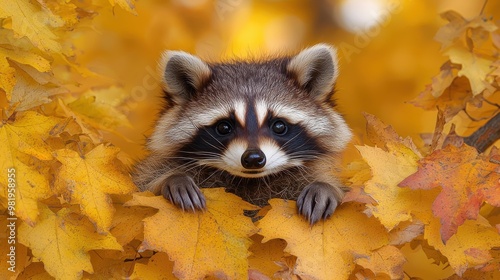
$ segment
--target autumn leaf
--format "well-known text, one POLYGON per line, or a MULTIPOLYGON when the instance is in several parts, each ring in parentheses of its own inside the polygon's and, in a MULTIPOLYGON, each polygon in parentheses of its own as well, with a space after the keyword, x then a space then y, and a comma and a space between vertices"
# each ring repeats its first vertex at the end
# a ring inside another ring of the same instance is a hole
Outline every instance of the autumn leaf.
POLYGON ((34 53, 29 52, 21 49, 17 49, 13 50, 2 47, 0 47, 0 86, 6 93, 7 99, 11 100, 13 91, 17 81, 16 76, 16 69, 10 66, 9 60, 15 61, 23 64, 31 66, 38 71, 43 72, 48 72, 50 69, 50 62, 44 58, 34 53))
POLYGON ((464 76, 468 78, 472 91, 473 96, 478 95, 486 89, 488 84, 486 80, 487 75, 493 71, 492 65, 493 61, 486 59, 463 48, 455 47, 457 48, 452 48, 445 52, 450 57, 450 61, 454 63, 462 65, 462 69, 458 72, 458 76, 460 77, 464 76))
POLYGON ((62 51, 61 44, 57 41, 58 37, 53 31, 51 27, 60 27, 63 23, 60 18, 50 13, 45 12, 29 2, 25 1, 0 0, 0 18, 12 18, 12 28, 18 37, 26 36, 36 47, 43 51, 51 53, 57 53, 62 51))
POLYGON ((498 29, 496 25, 490 20, 486 19, 481 15, 469 20, 465 18, 457 12, 450 10, 452 11, 447 11, 441 14, 441 17, 449 22, 449 23, 440 28, 436 35, 435 35, 434 39, 442 44, 442 49, 445 49, 457 43, 464 35, 468 29, 481 29, 488 32, 492 32, 498 29))
POLYGON ((418 107, 420 107, 426 110, 434 110, 438 109, 442 110, 446 121, 450 121, 453 117, 466 108, 466 104, 471 101, 472 95, 470 85, 468 79, 465 77, 455 77, 452 81, 440 94, 439 96, 434 96, 435 88, 436 85, 427 86, 425 90, 420 93, 416 98, 410 101, 410 103, 418 107))
MULTIPOLYGON (((49 185, 47 174, 47 167, 36 160, 38 159, 47 161, 52 159, 50 152, 50 148, 44 140, 49 137, 49 132, 62 120, 57 118, 44 116, 31 111, 24 114, 17 114, 14 120, 6 122, 0 126, 0 142, 4 144, 0 146, 0 152, 2 155, 0 162, 0 168, 3 170, 13 169, 16 183, 16 194, 15 198, 16 206, 16 216, 33 226, 37 221, 39 212, 38 207, 38 201, 49 197, 54 194, 49 185)), ((7 190, 8 180, 8 176, 0 176, 0 183, 1 187, 0 196, 7 201, 8 195, 7 190)))
POLYGON ((278 272, 280 266, 277 264, 283 259, 283 251, 287 244, 285 240, 279 239, 273 239, 266 242, 262 242, 263 236, 257 234, 251 237, 253 242, 250 248, 251 256, 248 257, 249 265, 250 269, 257 271, 266 275, 271 276, 278 272))
POLYGON ((154 214, 155 210, 150 208, 136 208, 124 207, 119 204, 115 204, 114 206, 116 210, 113 217, 112 223, 110 228, 110 232, 117 240, 119 244, 123 246, 131 242, 133 239, 142 234, 143 230, 143 219, 154 214))
POLYGON ((37 106, 48 103, 52 101, 50 97, 57 94, 62 93, 62 90, 58 88, 52 88, 45 86, 40 85, 31 79, 23 76, 24 75, 17 75, 17 80, 16 84, 12 90, 12 95, 10 101, 10 106, 16 110, 14 111, 25 111, 37 106))
POLYGON ((243 210, 253 210, 257 208, 243 201, 238 197, 219 189, 201 189, 207 201, 207 208, 205 212, 198 212, 194 213, 184 212, 168 202, 161 196, 154 196, 150 193, 136 193, 131 201, 127 202, 124 206, 139 206, 152 207, 160 210, 154 216, 144 219, 144 241, 139 250, 155 250, 167 253, 174 262, 174 276, 183 279, 203 279, 207 274, 220 278, 243 279, 247 278, 249 247, 251 242, 249 237, 257 231, 251 220, 243 215, 243 210))
MULTIPOLYGON (((126 116, 118 110, 116 104, 112 104, 113 100, 106 100, 98 96, 104 96, 118 92, 123 96, 124 94, 123 90, 115 87, 101 90, 96 92, 92 91, 83 94, 76 100, 67 104, 67 107, 76 114, 76 116, 92 126, 98 129, 111 131, 115 131, 116 128, 122 126, 131 126, 126 116)), ((119 95, 116 99, 120 99, 119 95)))
POLYGON ((447 240, 445 245, 440 238, 440 227, 442 233, 442 227, 438 219, 434 219, 426 227, 424 237, 430 245, 434 247, 442 253, 447 259, 450 265, 460 277, 468 268, 483 266, 493 258, 490 252, 491 249, 500 247, 500 235, 490 225, 487 220, 480 216, 475 220, 468 220, 458 227, 456 233, 447 240))
POLYGON ((399 183, 417 170, 417 162, 419 158, 411 149, 401 145, 397 146, 392 144, 387 144, 388 152, 376 147, 362 146, 357 146, 358 151, 371 168, 373 176, 365 185, 364 191, 376 201, 376 205, 367 205, 367 207, 374 216, 378 218, 387 229, 391 230, 401 222, 412 219, 411 211, 419 208, 420 202, 415 199, 416 193, 411 190, 397 187, 399 183))
POLYGON ((442 187, 442 191, 433 203, 432 212, 441 219, 442 224, 441 235, 444 242, 457 232, 458 227, 463 224, 466 219, 476 219, 481 205, 485 202, 495 206, 500 206, 500 165, 490 162, 490 157, 480 156, 475 149, 465 145, 460 148, 450 145, 434 152, 420 161, 418 170, 399 184, 401 186, 406 186, 412 189, 428 189, 442 187))
POLYGON ((367 217, 362 213, 363 207, 349 203, 338 208, 332 217, 323 222, 319 222, 312 227, 304 220, 302 216, 298 215, 295 202, 278 199, 270 199, 270 203, 272 208, 264 218, 257 223, 260 229, 259 234, 264 236, 263 243, 275 238, 281 238, 288 242, 284 251, 298 257, 294 273, 302 279, 346 279, 354 269, 353 261, 360 256, 370 257, 372 251, 382 247, 388 243, 387 232, 376 219, 367 217))
POLYGON ((367 136, 370 141, 377 146, 381 148, 385 148, 389 145, 395 145, 397 146, 402 145, 411 149, 414 154, 420 157, 420 152, 413 142, 410 137, 404 138, 398 135, 392 126, 386 124, 381 121, 373 115, 367 113, 363 113, 366 120, 366 130, 367 136))
POLYGON ((111 235, 100 235, 95 233, 94 226, 77 215, 71 212, 69 208, 60 209, 57 213, 53 213, 48 207, 41 209, 40 221, 37 225, 33 227, 23 224, 19 227, 18 237, 20 242, 30 248, 34 256, 44 262, 44 266, 45 270, 58 279, 80 279, 83 271, 92 273, 93 269, 89 259, 88 250, 105 249, 121 250, 122 248, 111 235))
POLYGON ((54 153, 55 158, 63 164, 56 176, 56 180, 55 185, 58 191, 64 195, 72 204, 80 204, 83 213, 90 218, 91 221, 95 222, 97 227, 100 232, 105 232, 110 228, 114 211, 109 194, 126 194, 130 193, 136 189, 129 175, 124 172, 115 156, 119 153, 119 149, 115 147, 103 145, 99 145, 85 155, 82 155, 72 150, 66 149, 59 150, 54 153))
MULTIPOLYGON (((9 60, 15 61, 23 64, 30 65, 38 71, 43 72, 48 72, 50 69, 50 65, 49 61, 42 57, 34 53, 29 52, 19 48, 13 50, 2 47, 0 47, 0 88, 4 90, 7 96, 7 100, 11 100, 14 89, 17 81, 19 80, 15 78, 20 74, 16 73, 16 69, 9 64, 9 60)), ((10 38, 8 39, 14 40, 14 38, 10 38)))
POLYGON ((374 251, 373 251, 371 255, 366 257, 361 257, 355 260, 355 263, 365 268, 371 270, 377 277, 381 274, 384 275, 384 274, 390 277, 390 279, 402 279, 404 275, 403 266, 406 263, 403 253, 396 247, 388 245, 374 251))
MULTIPOLYGON (((14 121, 8 121, 0 125, 0 142, 5 144, 1 146, 2 159, 3 157, 1 168, 6 169, 9 165, 9 160, 12 156, 12 151, 14 150, 28 154, 42 160, 49 160, 53 158, 51 154, 50 148, 44 141, 49 135, 50 130, 62 120, 57 118, 44 116, 32 111, 30 111, 23 114, 17 114, 14 121)), ((5 177, 2 177, 0 182, 5 183, 5 177)))
POLYGON ((136 263, 134 270, 130 277, 132 279, 158 279, 173 280, 177 279, 172 272, 173 268, 173 262, 170 261, 169 256, 165 253, 159 252, 152 256, 147 264, 136 263))

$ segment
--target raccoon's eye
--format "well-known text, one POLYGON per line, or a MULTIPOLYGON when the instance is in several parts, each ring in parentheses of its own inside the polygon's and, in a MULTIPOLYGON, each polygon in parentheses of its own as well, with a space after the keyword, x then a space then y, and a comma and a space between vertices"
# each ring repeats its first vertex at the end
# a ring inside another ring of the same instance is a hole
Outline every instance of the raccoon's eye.
POLYGON ((232 127, 230 123, 226 121, 221 121, 216 124, 216 131, 220 136, 224 136, 227 135, 232 132, 232 127))
POLYGON ((287 131, 288 130, 287 126, 284 121, 280 120, 275 120, 271 125, 271 129, 275 134, 280 135, 284 135, 287 131))

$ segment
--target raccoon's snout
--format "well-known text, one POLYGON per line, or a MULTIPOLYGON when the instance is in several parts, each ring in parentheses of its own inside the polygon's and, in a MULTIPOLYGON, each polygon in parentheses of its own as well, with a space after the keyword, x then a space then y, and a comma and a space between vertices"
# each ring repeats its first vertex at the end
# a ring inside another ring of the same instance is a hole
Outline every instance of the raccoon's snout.
POLYGON ((246 150, 243 154, 241 158, 241 163, 244 168, 249 169, 259 169, 265 166, 266 162, 266 158, 264 153, 259 149, 255 149, 257 150, 246 150))

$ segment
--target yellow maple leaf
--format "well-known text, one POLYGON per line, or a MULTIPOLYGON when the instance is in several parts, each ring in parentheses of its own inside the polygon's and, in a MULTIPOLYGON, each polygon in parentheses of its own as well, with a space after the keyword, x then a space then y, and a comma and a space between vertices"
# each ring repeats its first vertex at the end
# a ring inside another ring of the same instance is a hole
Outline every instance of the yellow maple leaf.
POLYGON ((450 58, 451 62, 462 65, 462 69, 458 73, 458 77, 464 76, 468 78, 471 86, 473 97, 479 94, 485 90, 487 86, 486 78, 488 74, 492 72, 492 65, 493 61, 483 58, 471 52, 464 48, 460 47, 453 47, 445 52, 450 58))
POLYGON ((30 248, 34 257, 39 258, 44 264, 45 270, 58 279, 80 279, 84 270, 92 274, 93 270, 88 251, 98 249, 102 249, 123 250, 112 235, 101 235, 96 233, 94 227, 91 223, 85 221, 82 217, 71 212, 70 208, 63 208, 54 214, 47 206, 41 209, 40 221, 37 225, 33 227, 23 224, 19 227, 18 237, 20 242, 30 248))
POLYGON ((372 271, 376 276, 383 274, 388 275, 392 279, 403 279, 404 274, 403 267, 404 263, 406 262, 403 253, 396 247, 388 245, 374 251, 373 251, 371 255, 367 257, 361 257, 355 260, 356 264, 361 266, 372 271))
MULTIPOLYGON (((13 122, 10 121, 0 124, 0 142, 4 144, 0 146, 0 151, 2 155, 2 161, 0 161, 0 167, 4 170, 10 165, 9 162, 13 162, 12 155, 12 150, 16 150, 30 155, 42 160, 49 160, 53 158, 51 154, 50 147, 43 141, 49 136, 49 132, 62 120, 57 118, 44 116, 32 111, 21 114, 17 114, 13 122)), ((0 177, 0 183, 5 183, 6 181, 5 177, 0 177)))
POLYGON ((159 252, 150 258, 148 263, 146 264, 137 263, 134 268, 133 272, 130 276, 131 279, 155 279, 172 280, 179 279, 174 276, 172 272, 173 268, 173 262, 169 260, 169 256, 165 253, 159 252))
MULTIPOLYGON (((0 166, 1 170, 14 169, 16 184, 15 195, 16 207, 16 215, 32 226, 36 221, 38 214, 38 201, 47 198, 53 194, 50 188, 46 174, 41 166, 37 166, 29 163, 30 159, 26 154, 42 160, 49 160, 53 158, 49 147, 44 140, 48 138, 50 131, 62 120, 54 117, 47 117, 30 111, 23 114, 18 114, 14 121, 8 121, 0 125, 0 143, 4 143, 0 147, 0 152, 2 156, 0 160, 0 166)), ((8 195, 7 191, 8 180, 8 176, 0 176, 0 186, 2 186, 0 193, 0 197, 7 199, 8 195)))
POLYGON ((158 213, 151 217, 144 219, 144 241, 139 250, 149 249, 166 252, 175 263, 174 268, 174 276, 183 279, 202 279, 209 274, 218 278, 241 279, 246 279, 248 271, 248 249, 251 242, 249 237, 257 231, 250 218, 243 216, 243 210, 253 210, 257 208, 234 195, 227 193, 221 188, 214 189, 201 189, 207 201, 207 211, 192 213, 182 211, 170 203, 161 196, 154 196, 150 193, 136 193, 131 201, 127 202, 124 206, 144 206, 159 209, 158 213))
POLYGON ((407 177, 417 171, 417 162, 419 158, 411 149, 401 145, 387 144, 388 150, 387 152, 377 147, 361 146, 356 147, 370 167, 372 171, 373 177, 365 185, 365 192, 373 198, 378 203, 375 205, 367 205, 373 215, 378 218, 385 227, 390 230, 400 223, 411 219, 411 210, 418 206, 420 202, 414 198, 417 192, 407 189, 398 187, 398 184, 407 177))
POLYGON ((500 247, 500 236, 494 227, 493 228, 485 218, 479 216, 477 220, 466 220, 458 229, 457 233, 450 237, 444 245, 440 235, 441 224, 439 218, 432 219, 425 229, 424 236, 428 243, 442 253, 448 260, 449 264, 460 277, 468 268, 483 266, 493 258, 490 252, 491 249, 500 247))
POLYGON ((53 153, 56 158, 62 165, 56 176, 55 185, 58 191, 64 195, 73 204, 79 204, 83 213, 92 221, 96 223, 97 229, 101 232, 105 232, 110 228, 114 211, 109 194, 127 194, 137 189, 132 182, 130 176, 123 171, 123 166, 119 165, 117 161, 116 156, 120 150, 112 146, 99 145, 85 155, 81 155, 73 150, 65 149, 58 150, 53 153))
POLYGON ((263 242, 276 238, 286 239, 288 245, 284 251, 298 257, 294 273, 302 279, 346 279, 354 269, 354 261, 357 256, 369 256, 373 250, 380 248, 388 243, 387 233, 383 226, 373 217, 368 217, 362 213, 363 206, 349 203, 339 207, 333 215, 325 221, 319 222, 312 227, 302 217, 298 215, 295 202, 278 199, 271 199, 270 203, 272 208, 263 219, 258 222, 260 230, 259 234, 264 236, 263 242))
MULTIPOLYGON (((16 76, 16 69, 11 66, 8 61, 7 58, 13 61, 23 64, 31 66, 40 72, 48 72, 50 69, 50 62, 44 58, 34 53, 30 52, 17 48, 15 50, 11 50, 6 48, 0 47, 0 88, 4 89, 6 93, 7 98, 10 102, 17 81, 16 76)), ((36 93, 33 93, 34 96, 37 96, 36 93)))
POLYGON ((116 211, 114 215, 110 230, 110 232, 117 240, 119 244, 123 245, 127 244, 143 232, 143 219, 154 214, 155 210, 150 208, 136 208, 124 207, 119 204, 115 204, 116 211))
POLYGON ((61 93, 63 89, 56 88, 52 88, 41 85, 33 80, 22 75, 17 75, 17 82, 12 91, 12 96, 10 102, 11 107, 15 108, 15 111, 25 111, 37 106, 51 102, 50 96, 61 93))
MULTIPOLYGON (((22 161, 27 161, 28 156, 18 152, 14 152, 12 155, 13 160, 12 165, 8 170, 15 170, 11 173, 16 177, 12 177, 15 181, 15 207, 14 214, 32 227, 38 221, 39 211, 38 201, 48 198, 54 194, 50 187, 47 175, 47 169, 38 168, 32 165, 26 164, 22 161)), ((3 187, 0 196, 6 198, 6 202, 9 196, 8 189, 3 187)))
POLYGON ((96 91, 90 91, 83 94, 76 100, 67 104, 67 107, 77 114, 77 116, 94 127, 98 129, 114 132, 117 127, 123 126, 132 127, 126 116, 116 108, 117 104, 113 104, 114 100, 107 99, 102 96, 111 95, 116 96, 116 99, 121 99, 124 94, 124 90, 116 87, 112 87, 96 91), (118 92, 121 96, 117 96, 118 92))
POLYGON ((257 234, 252 237, 253 242, 250 248, 252 255, 248 257, 250 269, 255 270, 268 276, 272 276, 278 271, 280 267, 277 262, 281 260, 283 256, 283 251, 286 246, 286 241, 281 239, 273 239, 266 242, 262 242, 263 236, 257 234))
POLYGON ((39 2, 43 7, 49 10, 53 13, 59 16, 64 22, 66 27, 71 27, 78 23, 82 16, 78 14, 78 7, 69 0, 57 0, 55 1, 45 1, 39 2))
POLYGON ((19 38, 25 36, 30 39, 34 46, 45 52, 56 53, 61 52, 61 46, 55 33, 51 30, 50 26, 57 27, 62 26, 63 22, 60 18, 47 11, 40 9, 29 1, 15 0, 0 0, 0 18, 11 18, 12 22, 12 29, 19 38))

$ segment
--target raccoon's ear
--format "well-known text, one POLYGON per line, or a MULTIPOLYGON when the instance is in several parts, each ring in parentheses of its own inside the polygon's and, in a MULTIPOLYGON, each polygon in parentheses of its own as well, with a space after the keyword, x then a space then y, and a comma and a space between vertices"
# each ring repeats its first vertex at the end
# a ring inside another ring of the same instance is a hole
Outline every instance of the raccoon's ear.
POLYGON ((210 77, 211 71, 208 65, 199 58, 185 52, 179 51, 165 51, 162 55, 159 65, 162 75, 162 79, 165 92, 177 103, 181 104, 193 97, 203 86, 210 77))
POLYGON ((291 59, 287 65, 287 71, 298 83, 302 87, 309 91, 314 98, 324 101, 331 97, 334 84, 338 76, 338 65, 337 52, 334 47, 324 44, 318 44, 302 51, 291 59))

